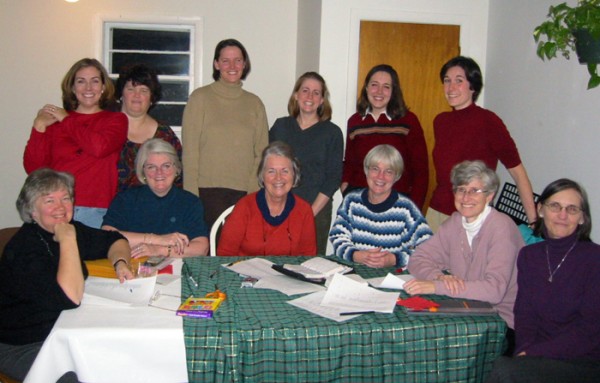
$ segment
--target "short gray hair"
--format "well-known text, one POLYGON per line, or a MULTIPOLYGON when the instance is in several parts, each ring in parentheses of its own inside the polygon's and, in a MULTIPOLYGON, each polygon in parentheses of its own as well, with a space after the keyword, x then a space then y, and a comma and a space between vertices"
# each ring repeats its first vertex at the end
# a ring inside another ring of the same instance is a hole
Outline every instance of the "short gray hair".
POLYGON ((404 169, 404 164, 402 156, 397 149, 390 145, 386 144, 382 144, 374 147, 368 152, 364 159, 363 164, 365 175, 368 175, 369 168, 376 165, 380 162, 382 162, 389 165, 394 172, 395 175, 394 182, 400 179, 404 169))
POLYGON ((56 171, 48 168, 40 168, 31 173, 26 179, 17 199, 16 206, 18 212, 23 222, 28 223, 34 222, 32 216, 34 205, 38 198, 59 190, 63 188, 66 189, 71 199, 74 200, 74 177, 69 173, 56 171))
POLYGON ((150 154, 164 154, 169 156, 176 170, 178 175, 181 173, 182 165, 175 149, 171 144, 159 138, 153 138, 144 142, 140 148, 136 157, 135 163, 136 175, 138 179, 142 184, 146 184, 146 179, 144 171, 144 166, 150 154))
POLYGON ((476 179, 480 180, 483 184, 484 189, 486 192, 486 196, 492 193, 496 194, 498 190, 500 182, 496 172, 487 166, 483 161, 476 160, 474 161, 464 161, 454 166, 451 172, 451 180, 454 190, 461 185, 465 185, 476 179))
POLYGON ((278 156, 287 158, 291 161, 294 174, 293 188, 300 183, 300 165, 292 150, 291 146, 281 141, 274 141, 267 146, 263 151, 261 160, 257 172, 258 183, 261 188, 264 187, 264 174, 267 158, 270 156, 278 156))

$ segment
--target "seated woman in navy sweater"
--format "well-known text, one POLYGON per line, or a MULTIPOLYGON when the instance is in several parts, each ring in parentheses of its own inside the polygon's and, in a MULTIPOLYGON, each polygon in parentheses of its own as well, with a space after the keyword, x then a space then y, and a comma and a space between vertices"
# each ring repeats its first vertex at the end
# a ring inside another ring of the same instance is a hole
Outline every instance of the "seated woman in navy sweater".
POLYGON ((514 310, 515 318, 516 350, 514 358, 502 357, 497 360, 488 382, 556 382, 567 383, 600 382, 600 295, 597 290, 600 283, 600 247, 590 240, 591 224, 590 209, 586 193, 580 185, 570 179, 560 179, 548 185, 542 193, 537 206, 539 218, 535 228, 536 234, 544 236, 545 241, 524 247, 521 251, 517 260, 518 278, 518 291, 514 310))
POLYGON ((147 141, 142 145, 136 158, 136 174, 143 186, 130 188, 118 194, 112 202, 103 221, 102 229, 118 231, 127 238, 132 249, 132 258, 149 256, 178 257, 202 256, 208 254, 208 230, 204 220, 204 208, 199 198, 193 194, 174 186, 174 182, 182 168, 177 152, 171 144, 157 138, 147 141))

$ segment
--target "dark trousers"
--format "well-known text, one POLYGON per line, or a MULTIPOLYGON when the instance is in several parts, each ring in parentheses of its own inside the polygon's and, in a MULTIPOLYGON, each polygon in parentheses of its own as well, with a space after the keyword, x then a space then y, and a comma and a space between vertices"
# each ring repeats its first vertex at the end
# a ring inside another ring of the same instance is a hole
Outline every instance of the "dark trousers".
POLYGON ((504 354, 502 355, 507 356, 512 356, 514 352, 515 348, 515 333, 513 329, 509 328, 507 328, 506 335, 507 344, 507 348, 504 354))
POLYGON ((241 191, 225 188, 199 188, 199 197, 203 204, 205 215, 205 222, 209 231, 214 223, 221 213, 229 207, 235 204, 243 197, 247 194, 245 191, 241 191))
MULTIPOLYGON (((35 360, 44 342, 38 342, 36 343, 21 345, 12 345, 0 343, 0 371, 4 374, 9 376, 15 380, 22 381, 24 380, 35 360)), ((66 372, 56 383, 74 383, 78 382, 77 375, 73 372, 66 372)))
POLYGON ((331 198, 323 208, 315 217, 317 252, 318 255, 326 255, 326 251, 327 247, 329 232, 331 227, 332 205, 332 201, 331 198))
POLYGON ((485 383, 596 383, 600 382, 600 363, 597 361, 583 360, 560 360, 538 357, 528 356, 512 357, 501 356, 494 363, 492 371, 485 383))
POLYGON ((21 345, 12 345, 0 343, 0 371, 16 380, 22 381, 26 376, 42 346, 43 342, 21 345))

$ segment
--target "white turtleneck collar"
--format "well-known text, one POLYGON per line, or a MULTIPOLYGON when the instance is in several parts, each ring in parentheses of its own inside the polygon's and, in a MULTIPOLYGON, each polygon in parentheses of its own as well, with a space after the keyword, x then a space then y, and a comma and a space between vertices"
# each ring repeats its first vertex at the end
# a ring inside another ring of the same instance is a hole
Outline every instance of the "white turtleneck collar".
POLYGON ((465 217, 462 217, 462 225, 466 232, 469 245, 471 247, 473 238, 477 235, 483 223, 487 217, 490 213, 492 209, 490 205, 486 205, 482 213, 472 222, 468 223, 465 217))

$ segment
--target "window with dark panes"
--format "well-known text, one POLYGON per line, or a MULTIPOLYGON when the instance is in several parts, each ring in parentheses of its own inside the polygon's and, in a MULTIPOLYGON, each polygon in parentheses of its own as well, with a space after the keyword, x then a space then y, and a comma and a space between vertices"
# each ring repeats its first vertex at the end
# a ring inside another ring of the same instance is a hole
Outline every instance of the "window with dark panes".
POLYGON ((179 134, 182 121, 183 110, 190 92, 193 87, 193 45, 194 25, 175 25, 105 22, 104 27, 104 56, 105 64, 111 78, 116 79, 121 69, 125 66, 137 63, 142 63, 156 70, 162 87, 162 97, 159 103, 149 112, 156 120, 167 123, 179 134))

